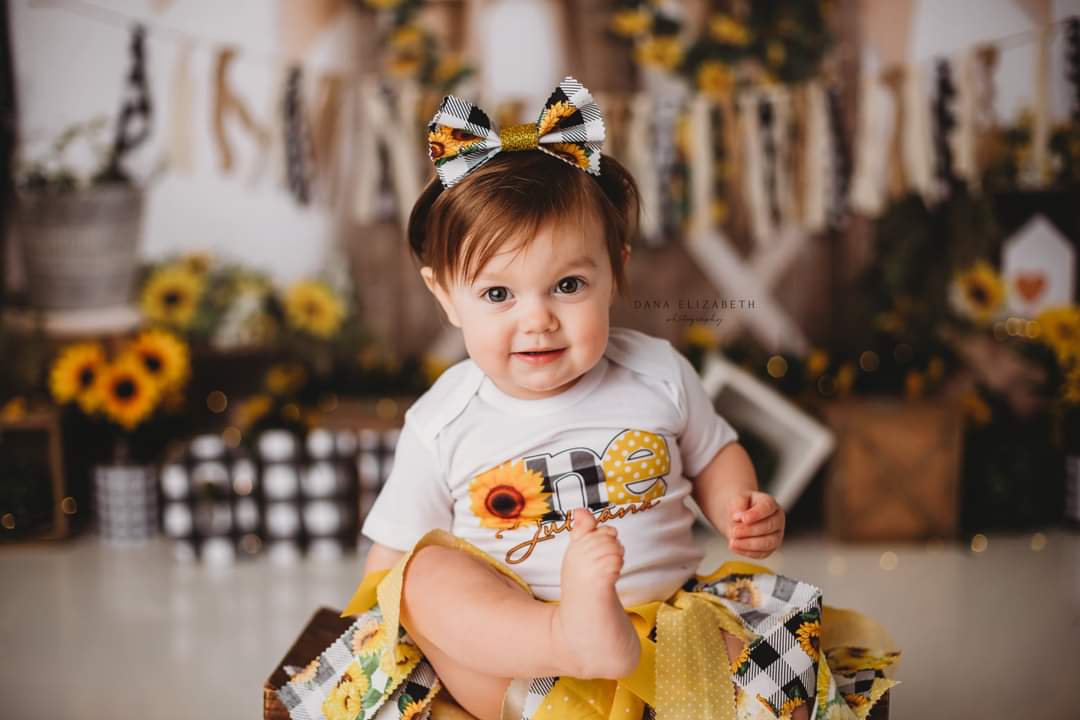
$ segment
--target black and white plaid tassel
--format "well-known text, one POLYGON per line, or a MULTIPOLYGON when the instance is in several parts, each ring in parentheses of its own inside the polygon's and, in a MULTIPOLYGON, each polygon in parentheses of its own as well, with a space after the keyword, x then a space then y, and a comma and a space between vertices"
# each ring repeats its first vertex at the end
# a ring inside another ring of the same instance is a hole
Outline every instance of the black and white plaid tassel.
POLYGON ((131 151, 147 140, 151 132, 152 104, 146 71, 145 28, 141 25, 135 25, 131 31, 130 50, 131 66, 127 78, 120 110, 117 121, 113 145, 109 162, 105 174, 107 178, 120 179, 127 177, 121 168, 122 159, 131 151))
POLYGON ((847 214, 847 201, 853 164, 843 121, 843 111, 839 90, 834 86, 827 91, 828 116, 833 156, 831 168, 833 174, 832 197, 828 199, 828 222, 831 227, 838 228, 843 227, 847 214))
POLYGON ((290 68, 287 78, 283 105, 287 180, 289 191, 301 205, 307 205, 310 199, 310 192, 308 176, 308 147, 304 119, 302 93, 302 69, 298 66, 290 68))
POLYGON ((1071 110, 1071 115, 1074 123, 1080 124, 1080 17, 1073 17, 1068 21, 1066 59, 1067 67, 1067 76, 1072 85, 1073 91, 1073 98, 1071 110))
POLYGON ((947 194, 951 193, 960 182, 955 172, 951 147, 949 139, 957 124, 952 106, 956 96, 956 89, 952 77, 951 67, 948 61, 942 60, 937 63, 937 84, 933 107, 935 167, 935 173, 938 181, 947 194))

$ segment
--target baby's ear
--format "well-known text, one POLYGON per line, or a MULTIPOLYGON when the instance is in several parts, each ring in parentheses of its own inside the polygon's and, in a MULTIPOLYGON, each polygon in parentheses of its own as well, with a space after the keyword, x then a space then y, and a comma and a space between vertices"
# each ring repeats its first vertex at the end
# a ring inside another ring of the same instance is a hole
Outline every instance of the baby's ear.
POLYGON ((462 327, 459 318, 447 291, 441 284, 435 276, 432 267, 425 266, 420 269, 420 273, 429 291, 433 294, 445 313, 450 323, 456 327, 462 327))

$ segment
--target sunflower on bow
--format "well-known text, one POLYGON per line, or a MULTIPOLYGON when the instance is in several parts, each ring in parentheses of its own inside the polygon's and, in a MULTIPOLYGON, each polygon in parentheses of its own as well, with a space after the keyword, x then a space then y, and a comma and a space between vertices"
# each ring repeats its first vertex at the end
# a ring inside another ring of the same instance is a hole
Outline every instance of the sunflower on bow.
POLYGON ((140 300, 140 306, 145 316, 152 321, 183 329, 191 325, 203 294, 204 284, 204 276, 184 265, 163 267, 154 273, 143 288, 140 300))
POLYGON ((355 661, 348 666, 326 698, 322 705, 322 711, 327 720, 354 720, 357 716, 362 714, 362 701, 370 687, 370 680, 358 663, 355 661))
POLYGON ((447 160, 461 153, 482 140, 483 139, 463 130, 443 125, 436 125, 428 132, 429 154, 434 161, 447 160))
POLYGON ((285 310, 288 321, 293 327, 324 339, 328 339, 338 332, 345 318, 346 308, 342 300, 325 283, 309 280, 296 282, 288 291, 285 298, 285 310))
POLYGON ((469 487, 472 511, 479 519, 482 527, 501 529, 513 529, 524 523, 540 519, 550 510, 549 499, 551 493, 543 491, 543 476, 538 472, 526 468, 523 459, 504 463, 475 477, 469 487))
POLYGON ((50 371, 49 380, 50 391, 55 401, 61 404, 76 401, 85 414, 93 413, 101 403, 97 390, 97 381, 106 364, 105 352, 99 343, 80 343, 66 347, 53 364, 50 371))

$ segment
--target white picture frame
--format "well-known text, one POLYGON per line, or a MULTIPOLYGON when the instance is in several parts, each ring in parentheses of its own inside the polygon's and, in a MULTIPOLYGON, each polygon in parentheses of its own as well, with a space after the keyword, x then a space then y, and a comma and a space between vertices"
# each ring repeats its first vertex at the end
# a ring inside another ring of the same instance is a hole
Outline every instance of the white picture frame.
POLYGON ((833 452, 836 442, 832 431, 775 390, 715 352, 708 352, 705 357, 701 375, 703 384, 719 413, 735 426, 746 428, 762 438, 778 453, 779 461, 775 476, 762 481, 762 490, 770 493, 785 511, 791 510, 814 476, 833 452))

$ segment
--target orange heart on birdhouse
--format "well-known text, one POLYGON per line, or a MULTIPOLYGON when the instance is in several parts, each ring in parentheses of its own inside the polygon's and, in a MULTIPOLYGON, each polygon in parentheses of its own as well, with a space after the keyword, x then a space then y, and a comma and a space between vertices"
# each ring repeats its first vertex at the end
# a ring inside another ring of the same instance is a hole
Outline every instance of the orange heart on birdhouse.
POLYGON ((1046 288, 1046 276, 1042 273, 1018 273, 1015 280, 1016 288, 1023 300, 1028 303, 1032 303, 1040 297, 1046 288))

